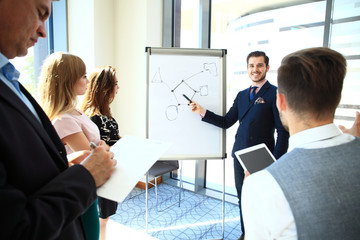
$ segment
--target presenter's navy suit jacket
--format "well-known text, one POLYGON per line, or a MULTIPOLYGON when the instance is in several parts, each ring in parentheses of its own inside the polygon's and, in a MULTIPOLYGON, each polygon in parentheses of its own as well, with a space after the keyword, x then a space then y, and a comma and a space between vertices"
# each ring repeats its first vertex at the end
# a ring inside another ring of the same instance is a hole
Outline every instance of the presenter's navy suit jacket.
POLYGON ((249 101, 249 88, 239 92, 232 106, 225 116, 220 116, 208 110, 202 120, 222 128, 226 129, 230 127, 238 121, 239 121, 239 126, 236 133, 235 140, 232 151, 233 158, 235 158, 234 152, 252 146, 262 143, 265 143, 269 149, 277 159, 287 152, 289 134, 284 128, 280 120, 278 110, 276 106, 276 87, 272 85, 267 81, 256 95, 253 100, 249 101), (275 128, 277 131, 277 139, 275 145, 274 134, 275 128))
POLYGON ((71 240, 80 239, 85 239, 83 225, 80 216, 96 199, 96 188, 95 183, 91 175, 83 166, 77 165, 69 168, 64 147, 46 114, 26 90, 21 86, 22 91, 34 106, 42 122, 41 125, 34 115, 15 93, 0 80, 0 163, 0 239, 34 239, 38 240, 61 239, 71 240))

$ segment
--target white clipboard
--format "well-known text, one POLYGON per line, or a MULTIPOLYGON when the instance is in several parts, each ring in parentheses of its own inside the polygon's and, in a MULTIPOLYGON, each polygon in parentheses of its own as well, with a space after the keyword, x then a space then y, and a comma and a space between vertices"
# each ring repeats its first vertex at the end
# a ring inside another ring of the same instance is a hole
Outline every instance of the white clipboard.
POLYGON ((97 189, 97 195, 118 202, 122 202, 135 186, 140 179, 143 178, 146 173, 151 167, 168 149, 172 145, 169 143, 136 137, 134 136, 124 136, 112 146, 111 151, 115 154, 114 159, 118 160, 114 172, 108 181, 103 185, 97 189))
POLYGON ((235 155, 243 168, 245 170, 249 171, 250 174, 261 170, 267 167, 276 161, 275 157, 272 154, 264 143, 263 143, 245 149, 239 150, 235 152, 235 155))

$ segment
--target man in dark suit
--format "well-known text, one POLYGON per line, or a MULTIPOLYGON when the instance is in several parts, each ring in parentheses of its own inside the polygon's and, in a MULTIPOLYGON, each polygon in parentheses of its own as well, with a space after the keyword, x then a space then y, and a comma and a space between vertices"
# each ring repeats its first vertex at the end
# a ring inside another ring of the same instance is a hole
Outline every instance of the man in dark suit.
POLYGON ((39 240, 60 239, 86 239, 80 215, 97 199, 96 187, 101 186, 110 177, 116 163, 108 146, 103 143, 91 152, 80 152, 74 163, 79 163, 69 168, 64 147, 50 121, 40 107, 28 92, 17 81, 19 73, 8 60, 18 56, 23 56, 27 54, 28 48, 34 45, 40 37, 46 37, 45 22, 51 12, 51 0, 0 0, 0 128, 0 147, 1 151, 0 166, 0 211, 2 216, 0 222, 0 239, 35 239, 39 240))
POLYGON ((229 128, 239 120, 239 126, 235 138, 235 142, 232 151, 232 156, 234 159, 234 164, 235 184, 239 201, 240 215, 240 219, 243 235, 239 238, 242 239, 244 234, 244 228, 241 211, 241 192, 244 176, 244 171, 234 154, 235 151, 262 143, 264 142, 277 159, 287 152, 289 134, 284 128, 281 123, 276 105, 276 87, 269 83, 266 79, 266 74, 269 70, 269 59, 264 52, 256 51, 250 53, 247 58, 247 66, 248 74, 252 82, 251 87, 239 92, 232 106, 225 116, 220 116, 210 111, 205 109, 198 104, 194 102, 190 105, 192 111, 201 115, 203 121, 225 129, 229 128), (276 145, 275 143, 274 134, 276 128, 277 134, 276 145))

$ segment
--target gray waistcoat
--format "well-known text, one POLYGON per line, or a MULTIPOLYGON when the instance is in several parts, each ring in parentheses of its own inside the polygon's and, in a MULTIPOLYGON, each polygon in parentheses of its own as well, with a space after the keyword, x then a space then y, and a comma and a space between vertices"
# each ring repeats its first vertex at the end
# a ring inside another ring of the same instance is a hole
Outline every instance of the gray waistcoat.
POLYGON ((340 240, 351 239, 360 239, 360 139, 356 138, 355 140, 338 146, 319 149, 295 149, 282 157, 267 169, 279 184, 288 202, 293 213, 297 230, 298 239, 312 239, 316 240, 325 239, 336 239, 340 240))

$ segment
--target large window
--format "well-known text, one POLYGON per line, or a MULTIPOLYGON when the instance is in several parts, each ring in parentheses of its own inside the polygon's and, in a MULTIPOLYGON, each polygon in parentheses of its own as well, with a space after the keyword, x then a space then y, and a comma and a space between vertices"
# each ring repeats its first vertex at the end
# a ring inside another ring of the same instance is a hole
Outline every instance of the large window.
POLYGON ((180 47, 185 48, 198 48, 199 46, 199 0, 182 0, 181 3, 181 24, 180 43, 180 47))
MULTIPOLYGON (((270 59, 270 70, 267 75, 267 79, 276 86, 276 73, 281 60, 286 54, 299 49, 314 46, 322 46, 324 30, 324 25, 326 2, 324 1, 279 8, 272 10, 257 12, 243 16, 240 15, 243 11, 238 1, 218 1, 212 5, 212 17, 211 48, 220 48, 228 50, 227 61, 227 109, 231 107, 238 92, 250 86, 251 82, 248 76, 246 60, 247 54, 253 51, 258 50, 266 52, 270 59)), ((227 130, 227 148, 228 158, 226 161, 226 192, 231 194, 236 195, 233 172, 233 161, 231 154, 233 144, 238 124, 236 124, 227 130)), ((216 175, 212 174, 216 169, 220 169, 222 164, 219 160, 215 162, 207 161, 206 186, 220 190, 222 181, 216 175)))
MULTIPOLYGON (((329 40, 329 47, 340 52, 346 56, 348 63, 348 70, 344 85, 341 103, 336 113, 335 123, 350 127, 354 120, 356 110, 360 109, 360 96, 356 93, 360 92, 360 0, 335 0, 330 12, 327 12, 327 4, 333 1, 313 1, 309 0, 289 1, 257 1, 252 4, 247 4, 247 1, 237 0, 211 0, 211 25, 210 47, 217 49, 227 49, 227 110, 231 107, 237 93, 241 90, 249 87, 251 83, 247 74, 246 57, 249 52, 256 50, 265 51, 270 58, 270 70, 266 77, 272 84, 276 85, 277 70, 283 57, 289 53, 303 48, 324 46, 326 36, 329 40), (330 21, 325 20, 329 14, 333 17, 330 21), (326 30, 327 26, 330 30, 328 34, 326 30)), ((195 18, 201 15, 201 3, 207 0, 181 0, 183 7, 181 13, 181 47, 201 47, 197 42, 202 32, 195 32, 203 26, 196 26, 203 22, 195 18)), ((236 130, 239 125, 235 125, 226 131, 227 138, 226 181, 226 192, 236 196, 233 176, 232 159, 230 155, 236 130)), ((222 191, 222 178, 220 172, 222 168, 222 161, 212 160, 206 163, 206 187, 222 191)))
POLYGON ((360 0, 335 0, 334 4, 333 19, 330 44, 331 48, 344 54, 347 59, 347 73, 343 88, 341 101, 336 113, 336 123, 350 127, 354 119, 355 111, 360 111, 360 98, 359 94, 360 90, 360 0))
MULTIPOLYGON (((180 48, 198 48, 199 46, 199 12, 200 0, 181 0, 181 13, 180 36, 180 48)), ((197 160, 183 160, 182 163, 182 169, 183 169, 182 173, 184 182, 194 185, 195 183, 197 167, 197 160)), ((177 174, 177 179, 179 179, 179 174, 177 174)))
POLYGON ((59 1, 54 1, 52 4, 52 11, 50 16, 46 24, 47 36, 45 39, 39 38, 38 42, 35 46, 28 49, 28 54, 23 57, 17 57, 11 60, 10 60, 14 65, 21 73, 19 80, 24 86, 33 96, 37 96, 37 86, 38 78, 41 68, 43 60, 51 53, 55 51, 67 51, 67 42, 66 9, 66 0, 61 0, 59 1))

